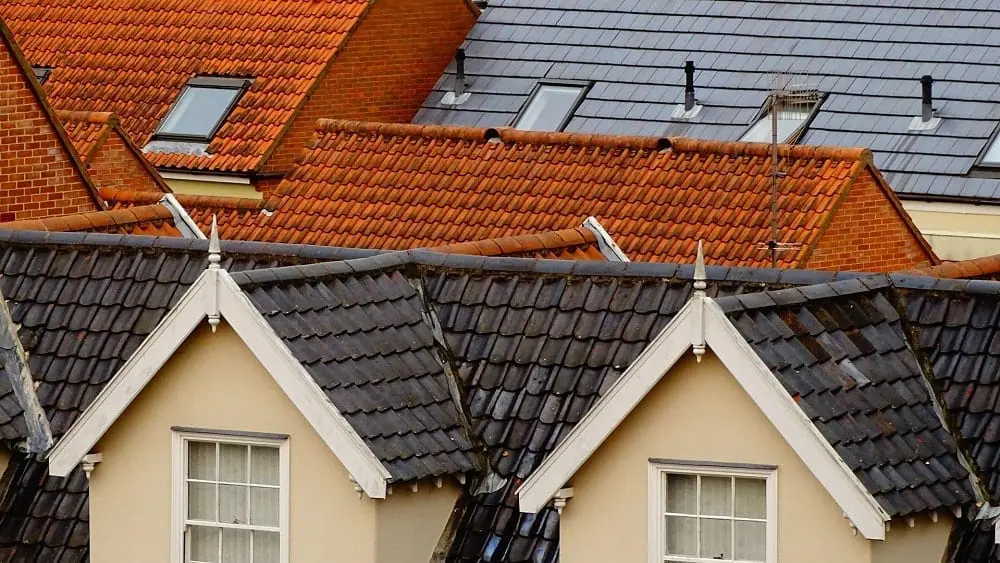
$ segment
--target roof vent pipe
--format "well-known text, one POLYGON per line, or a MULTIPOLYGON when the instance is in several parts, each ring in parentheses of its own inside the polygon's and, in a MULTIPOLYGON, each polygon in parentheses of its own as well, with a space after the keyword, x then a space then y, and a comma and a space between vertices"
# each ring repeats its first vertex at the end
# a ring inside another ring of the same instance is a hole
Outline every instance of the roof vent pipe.
POLYGON ((470 98, 471 94, 465 91, 466 86, 465 63, 466 56, 464 48, 460 48, 456 50, 455 59, 456 72, 452 91, 447 92, 443 95, 440 104, 450 106, 455 106, 463 104, 470 98))
POLYGON ((454 91, 456 98, 461 97, 466 86, 465 81, 465 53, 464 48, 458 48, 455 55, 456 69, 456 74, 454 87, 454 91))
POLYGON ((929 75, 925 75, 921 77, 922 91, 922 100, 921 121, 925 123, 930 122, 933 117, 933 101, 932 90, 933 78, 929 75))
POLYGON ((690 111, 696 106, 694 82, 694 75, 695 67, 693 61, 688 60, 685 64, 685 72, 686 78, 684 107, 686 113, 690 111))

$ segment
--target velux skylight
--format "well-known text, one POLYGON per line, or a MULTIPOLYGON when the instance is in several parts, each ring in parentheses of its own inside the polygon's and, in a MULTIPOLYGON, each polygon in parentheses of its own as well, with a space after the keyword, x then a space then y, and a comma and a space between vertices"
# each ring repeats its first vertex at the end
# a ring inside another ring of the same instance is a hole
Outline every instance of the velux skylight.
POLYGON ((35 76, 39 83, 44 84, 47 79, 51 73, 52 69, 48 67, 36 66, 32 66, 35 76))
POLYGON ((771 143, 773 139, 772 132, 772 125, 775 115, 771 114, 776 111, 777 139, 778 143, 795 143, 802 135, 808 122, 820 105, 822 97, 817 91, 789 91, 773 94, 768 99, 757 120, 739 140, 747 142, 771 143))
POLYGON ((209 142, 228 116, 249 84, 249 79, 206 77, 196 77, 189 81, 155 133, 157 139, 200 142, 209 142))
POLYGON ((521 111, 513 126, 517 129, 536 131, 562 131, 569 122, 586 92, 588 85, 584 83, 540 83, 521 111))

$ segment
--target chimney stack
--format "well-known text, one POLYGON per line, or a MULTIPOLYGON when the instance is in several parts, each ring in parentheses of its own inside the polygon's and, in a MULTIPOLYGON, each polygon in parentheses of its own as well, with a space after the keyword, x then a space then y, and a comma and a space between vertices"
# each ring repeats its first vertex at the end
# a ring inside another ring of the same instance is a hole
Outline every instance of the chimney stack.
POLYGON ((685 72, 686 76, 684 108, 686 112, 691 110, 696 106, 694 83, 694 75, 695 67, 693 61, 688 60, 685 64, 685 72))
POLYGON ((454 94, 456 99, 460 98, 464 93, 465 83, 465 53, 464 48, 458 48, 455 55, 456 69, 456 74, 454 88, 454 94))
POLYGON ((932 90, 933 78, 929 75, 925 75, 921 77, 922 91, 921 121, 925 123, 930 122, 933 117, 933 103, 932 90))

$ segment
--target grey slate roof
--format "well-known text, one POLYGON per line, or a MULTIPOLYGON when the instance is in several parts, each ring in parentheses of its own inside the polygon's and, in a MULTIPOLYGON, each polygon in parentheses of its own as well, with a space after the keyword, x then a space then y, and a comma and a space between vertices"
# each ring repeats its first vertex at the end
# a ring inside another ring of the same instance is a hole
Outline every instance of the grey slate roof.
MULTIPOLYGON (((533 515, 517 512, 515 491, 689 298, 692 267, 668 264, 594 263, 442 255, 427 251, 356 255, 342 250, 234 244, 224 250, 224 263, 273 326, 366 438, 388 465, 417 456, 430 457, 450 472, 471 458, 457 419, 450 417, 439 399, 450 368, 462 385, 473 442, 483 445, 492 477, 472 480, 459 505, 449 561, 557 561, 559 516, 550 508, 533 515), (380 441, 389 413, 404 413, 395 432, 417 418, 423 426, 395 446, 380 441), (390 373, 387 395, 412 395, 399 410, 371 385, 371 365, 390 373), (346 382, 329 378, 334 368, 352 375, 346 382), (339 347, 338 338, 351 340, 350 353, 339 347), (430 421, 417 412, 444 411, 430 421)), ((956 457, 955 442, 932 417, 932 398, 920 383, 923 351, 910 346, 908 316, 898 313, 917 296, 944 295, 956 300, 1000 295, 1000 284, 898 276, 862 277, 852 274, 709 267, 709 289, 831 443, 890 513, 901 515, 971 499, 966 472, 956 457)), ((148 318, 165 313, 205 265, 205 241, 159 241, 137 237, 54 234, 32 243, 33 234, 0 233, 0 285, 11 300, 11 310, 24 328, 22 340, 29 352, 51 339, 55 342, 36 356, 40 395, 57 435, 85 407, 147 331, 148 318), (85 345, 61 348, 79 336, 85 345)), ((0 561, 85 561, 86 488, 78 471, 66 480, 43 476, 30 458, 12 463, 6 478, 21 485, 6 490, 0 516, 0 561)), ((961 331, 964 316, 928 316, 919 326, 952 325, 961 331)), ((949 379, 988 375, 963 367, 949 379)), ((11 401, 0 397, 0 410, 11 401)))
POLYGON ((447 69, 413 121, 417 123, 492 127, 509 126, 539 80, 580 80, 594 83, 565 130, 600 133, 690 137, 735 141, 747 130, 774 84, 771 72, 805 76, 803 81, 828 94, 801 144, 869 147, 894 188, 901 196, 1000 199, 1000 180, 966 177, 1000 123, 1000 5, 990 0, 920 2, 889 0, 852 1, 834 4, 774 0, 674 2, 656 0, 492 0, 467 37, 465 66, 471 99, 456 108, 438 104, 444 93, 452 89, 454 65, 447 69), (935 106, 943 122, 934 131, 914 132, 906 130, 912 117, 920 113, 920 76, 933 75, 935 106), (672 120, 671 113, 683 99, 685 60, 694 60, 696 95, 705 108, 691 121, 672 120))
POLYGON ((461 406, 453 399, 459 392, 447 350, 414 285, 400 272, 382 272, 339 279, 307 279, 260 283, 249 277, 236 275, 253 304, 387 469, 395 481, 410 481, 424 478, 477 472, 482 469, 461 406))

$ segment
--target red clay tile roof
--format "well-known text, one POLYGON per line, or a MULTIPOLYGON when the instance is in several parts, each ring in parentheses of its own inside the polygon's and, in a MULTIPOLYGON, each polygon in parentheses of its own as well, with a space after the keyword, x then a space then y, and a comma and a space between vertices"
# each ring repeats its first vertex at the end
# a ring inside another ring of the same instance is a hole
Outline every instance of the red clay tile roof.
POLYGON ((7 21, 32 64, 54 67, 44 86, 54 106, 68 110, 111 110, 119 115, 126 130, 140 146, 144 145, 190 78, 196 75, 253 76, 254 82, 208 147, 211 157, 175 154, 146 154, 156 166, 223 171, 249 171, 255 169, 281 133, 328 62, 371 4, 368 0, 247 0, 240 2, 209 2, 201 0, 114 0, 10 0, 0 4, 0 15, 7 21))
POLYGON ((458 243, 435 247, 435 251, 444 253, 489 256, 499 256, 575 260, 608 261, 599 247, 596 235, 590 230, 584 227, 555 231, 458 243))
POLYGON ((946 262, 933 266, 908 270, 904 273, 940 278, 957 279, 983 279, 996 280, 1000 279, 1000 254, 961 261, 946 262))
MULTIPOLYGON (((701 238, 713 263, 769 267, 770 209, 771 188, 769 146, 761 144, 537 132, 397 124, 377 124, 324 120, 297 168, 266 201, 274 215, 247 225, 226 225, 231 239, 390 249, 428 247, 576 227, 592 214, 602 223, 630 259, 642 261, 690 261, 701 238)), ((798 266, 817 242, 854 177, 873 164, 870 151, 860 149, 784 146, 779 149, 785 176, 779 181, 780 240, 797 245, 797 250, 781 253, 780 267, 798 266)))
POLYGON ((89 212, 38 219, 0 223, 0 230, 24 230, 58 232, 95 232, 140 235, 180 237, 181 233, 175 226, 173 214, 166 206, 154 203, 125 209, 89 212))
MULTIPOLYGON (((207 196, 176 193, 172 194, 207 237, 211 229, 212 214, 216 214, 219 227, 219 234, 222 239, 235 240, 234 231, 241 226, 254 224, 260 220, 266 220, 267 216, 261 213, 265 202, 261 200, 220 196, 207 196)), ((101 193, 110 209, 126 209, 155 204, 163 198, 163 193, 144 191, 136 191, 102 188, 101 193)))

